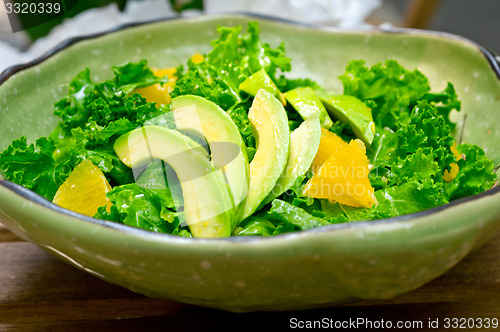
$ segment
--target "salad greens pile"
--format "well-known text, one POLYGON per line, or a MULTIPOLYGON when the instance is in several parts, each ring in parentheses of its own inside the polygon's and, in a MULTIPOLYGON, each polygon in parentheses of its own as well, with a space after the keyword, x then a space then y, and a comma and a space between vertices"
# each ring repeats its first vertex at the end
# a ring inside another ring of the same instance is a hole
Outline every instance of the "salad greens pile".
MULTIPOLYGON (((344 74, 339 77, 344 87, 343 93, 358 98, 371 109, 375 125, 374 140, 367 148, 367 155, 372 166, 369 176, 378 203, 369 209, 344 206, 327 200, 302 196, 302 188, 312 176, 312 171, 299 177, 290 189, 241 222, 232 235, 273 235, 337 223, 386 218, 420 211, 445 204, 453 200, 480 193, 492 187, 496 179, 493 163, 479 146, 468 144, 457 144, 452 135, 455 128, 449 117, 451 110, 460 111, 460 102, 451 83, 441 92, 432 92, 426 77, 418 70, 409 71, 392 59, 368 67, 363 60, 354 60, 348 63, 344 74), (442 174, 450 171, 454 164, 458 165, 458 174, 446 182, 442 174)), ((7 179, 23 186, 50 200, 78 163, 88 159, 104 173, 112 189, 107 195, 113 204, 109 210, 102 206, 94 217, 158 232, 191 237, 189 227, 181 222, 180 213, 175 207, 179 205, 168 186, 160 185, 158 180, 165 172, 165 163, 151 162, 136 182, 132 169, 124 165, 113 149, 113 144, 118 137, 144 124, 153 124, 175 129, 171 121, 165 121, 171 112, 171 105, 159 105, 149 101, 133 90, 155 84, 165 84, 169 78, 156 77, 145 60, 112 67, 114 78, 103 82, 93 82, 89 69, 82 70, 70 83, 68 96, 55 103, 54 113, 60 120, 53 132, 29 145, 25 136, 13 142, 0 156, 0 168, 7 179)), ((292 69, 283 44, 273 48, 259 39, 258 23, 250 22, 244 34, 239 27, 218 27, 220 37, 212 42, 213 48, 201 61, 190 61, 176 69, 176 81, 170 96, 197 95, 219 105, 235 123, 245 144, 250 162, 257 151, 256 141, 248 115, 254 97, 241 90, 239 85, 253 74, 263 69, 282 93, 298 87, 308 87, 324 93, 318 84, 308 79, 289 79, 284 75, 292 69)), ((351 126, 332 117, 333 125, 328 129, 348 142, 356 137, 351 126)), ((303 120, 290 104, 285 106, 290 130, 297 128, 303 120)))

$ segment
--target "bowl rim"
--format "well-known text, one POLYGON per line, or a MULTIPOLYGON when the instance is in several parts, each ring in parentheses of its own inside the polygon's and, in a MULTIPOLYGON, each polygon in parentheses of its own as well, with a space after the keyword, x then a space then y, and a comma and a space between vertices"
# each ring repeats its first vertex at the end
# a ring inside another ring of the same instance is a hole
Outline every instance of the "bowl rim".
MULTIPOLYGON (((192 238, 182 237, 166 233, 158 233, 107 220, 93 218, 58 206, 43 197, 28 189, 4 178, 0 175, 0 185, 11 192, 28 200, 43 208, 47 208, 57 213, 108 228, 143 237, 159 239, 171 239, 176 241, 217 242, 223 241, 234 242, 265 241, 274 241, 287 238, 301 234, 311 234, 348 229, 372 227, 383 224, 392 224, 424 217, 444 211, 457 206, 500 193, 500 185, 496 184, 491 188, 481 193, 456 200, 440 206, 421 211, 399 216, 374 220, 363 220, 322 226, 305 230, 269 236, 233 236, 222 238, 192 238)), ((138 21, 120 25, 114 28, 100 32, 82 36, 73 37, 61 42, 40 56, 28 62, 8 67, 0 75, 0 86, 15 74, 21 71, 35 66, 76 43, 96 38, 131 28, 170 21, 194 21, 211 20, 219 18, 240 18, 264 20, 335 33, 365 33, 398 34, 416 35, 432 37, 441 37, 461 41, 476 47, 487 60, 496 76, 500 81, 500 56, 490 49, 472 40, 462 36, 442 31, 387 27, 353 28, 343 28, 310 23, 306 23, 267 15, 245 12, 233 12, 229 13, 207 14, 191 17, 169 17, 145 21, 138 21)))

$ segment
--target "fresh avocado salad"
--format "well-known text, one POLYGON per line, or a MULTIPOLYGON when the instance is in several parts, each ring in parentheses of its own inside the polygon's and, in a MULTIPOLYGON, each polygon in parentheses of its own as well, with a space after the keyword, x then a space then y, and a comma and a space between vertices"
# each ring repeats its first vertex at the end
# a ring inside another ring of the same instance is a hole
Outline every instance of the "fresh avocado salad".
POLYGON ((419 70, 403 68, 397 61, 391 59, 369 66, 362 60, 355 59, 346 64, 345 72, 339 77, 344 91, 328 91, 309 78, 293 79, 286 76, 292 66, 283 44, 274 48, 260 40, 258 23, 250 22, 244 33, 241 26, 216 28, 220 37, 212 42, 213 49, 207 54, 195 54, 182 65, 174 68, 151 68, 146 60, 113 66, 114 78, 96 83, 87 67, 69 83, 68 95, 55 103, 54 114, 60 121, 49 135, 28 143, 26 136, 14 141, 0 155, 0 172, 4 178, 27 188, 60 206, 88 216, 157 232, 186 237, 269 236, 333 224, 394 217, 433 208, 460 198, 480 193, 494 186, 496 177, 494 164, 480 147, 457 140, 456 125, 450 119, 450 112, 460 112, 461 104, 451 82, 441 92, 431 89, 428 79, 419 70))

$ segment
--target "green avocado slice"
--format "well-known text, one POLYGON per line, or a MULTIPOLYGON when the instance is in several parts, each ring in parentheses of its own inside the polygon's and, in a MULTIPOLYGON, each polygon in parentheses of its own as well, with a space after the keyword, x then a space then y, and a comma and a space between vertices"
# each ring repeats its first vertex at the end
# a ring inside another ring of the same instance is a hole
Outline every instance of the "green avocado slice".
POLYGON ((324 96, 321 98, 328 112, 334 117, 341 121, 349 124, 355 135, 369 145, 373 142, 375 130, 375 126, 372 115, 371 109, 359 99, 353 96, 347 95, 338 95, 336 96, 324 96))
POLYGON ((189 227, 193 236, 201 238, 229 237, 236 226, 236 214, 221 170, 215 170, 202 147, 190 138, 176 131, 158 126, 146 126, 134 130, 119 137, 114 144, 114 150, 122 162, 129 167, 136 169, 145 165, 156 159, 161 159, 172 167, 175 172, 182 190, 184 205, 184 220, 189 227))
POLYGON ((264 69, 261 69, 253 74, 244 81, 239 85, 239 89, 243 91, 252 96, 256 96, 257 92, 261 89, 263 89, 270 93, 280 101, 284 105, 286 105, 286 101, 283 94, 279 90, 277 86, 264 69))
POLYGON ((232 195, 236 210, 243 209, 244 203, 248 193, 248 187, 249 165, 246 147, 237 127, 228 114, 217 105, 201 97, 193 95, 185 95, 177 97, 172 100, 172 107, 176 126, 178 130, 198 136, 202 136, 209 143, 213 163, 218 168, 222 168, 232 195))
POLYGON ((304 175, 310 167, 318 150, 321 138, 321 128, 319 119, 317 115, 307 118, 297 129, 295 129, 290 135, 290 151, 286 168, 277 181, 275 186, 264 202, 267 204, 287 190, 293 185, 297 178, 304 175))
POLYGON ((275 186, 276 182, 285 168, 288 159, 290 134, 288 124, 288 120, 286 112, 282 104, 270 93, 264 89, 260 89, 256 94, 249 112, 248 117, 252 127, 254 136, 257 142, 257 151, 250 165, 250 177, 249 190, 244 212, 243 219, 249 216, 258 209, 263 201, 275 186))
POLYGON ((288 101, 304 120, 314 115, 318 115, 322 127, 328 129, 334 124, 330 117, 327 111, 320 98, 312 88, 308 87, 300 87, 288 91, 285 93, 285 97, 287 101, 288 101))

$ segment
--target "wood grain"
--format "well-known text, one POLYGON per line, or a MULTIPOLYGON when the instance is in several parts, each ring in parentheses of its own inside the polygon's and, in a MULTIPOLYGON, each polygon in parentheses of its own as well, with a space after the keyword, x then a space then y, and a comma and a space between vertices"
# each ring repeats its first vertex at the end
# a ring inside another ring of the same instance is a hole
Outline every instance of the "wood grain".
POLYGON ((173 331, 210 330, 208 331, 270 329, 283 330, 290 327, 291 319, 312 320, 333 319, 338 321, 362 319, 374 321, 420 321, 425 328, 430 320, 440 319, 441 328, 436 331, 444 330, 443 321, 445 317, 454 318, 500 318, 500 262, 498 256, 500 249, 500 234, 496 235, 489 243, 475 251, 445 275, 410 293, 385 301, 364 301, 338 307, 298 312, 258 313, 235 314, 169 301, 144 297, 117 286, 105 282, 68 265, 51 256, 32 244, 22 241, 4 228, 0 228, 0 331, 129 331, 166 329, 173 331))
POLYGON ((16 235, 8 230, 5 226, 0 223, 0 242, 8 242, 21 241, 23 240, 16 235))

